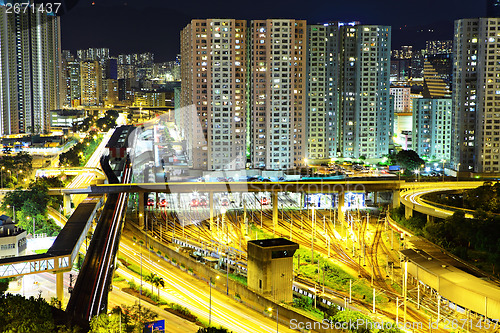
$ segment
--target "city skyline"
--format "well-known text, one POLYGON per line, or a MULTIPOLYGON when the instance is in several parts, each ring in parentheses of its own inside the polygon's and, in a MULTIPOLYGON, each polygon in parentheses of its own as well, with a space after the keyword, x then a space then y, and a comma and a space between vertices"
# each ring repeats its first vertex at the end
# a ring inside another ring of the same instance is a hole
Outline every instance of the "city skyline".
POLYGON ((0 308, 5 309, 0 331, 28 327, 34 332, 114 332, 128 331, 189 333, 268 332, 294 333, 296 329, 318 332, 345 329, 354 332, 426 332, 465 331, 495 330, 500 317, 500 33, 500 0, 420 2, 354 0, 350 2, 306 3, 294 0, 220 6, 198 0, 165 4, 159 0, 125 2, 116 0, 68 0, 60 4, 0 0, 0 202, 0 308), (45 304, 45 309, 27 304, 45 304))
POLYGON ((426 1, 411 9, 411 16, 406 6, 396 1, 387 1, 382 5, 372 1, 359 0, 354 2, 344 3, 334 2, 315 7, 305 8, 299 1, 285 2, 273 2, 272 6, 268 4, 252 6, 243 10, 237 6, 208 6, 200 1, 192 1, 188 7, 185 3, 171 3, 167 5, 159 1, 148 1, 147 5, 141 2, 97 1, 93 5, 89 2, 80 1, 76 6, 61 16, 63 48, 73 50, 91 47, 109 47, 113 54, 149 52, 155 53, 158 61, 166 61, 175 59, 175 55, 180 53, 179 32, 193 19, 221 18, 246 20, 276 18, 307 20, 308 24, 321 24, 333 21, 358 21, 362 24, 387 25, 392 26, 394 46, 406 45, 410 39, 418 47, 424 48, 426 40, 453 39, 453 21, 462 18, 486 16, 486 1, 479 3, 464 1, 442 1, 436 2, 426 1))

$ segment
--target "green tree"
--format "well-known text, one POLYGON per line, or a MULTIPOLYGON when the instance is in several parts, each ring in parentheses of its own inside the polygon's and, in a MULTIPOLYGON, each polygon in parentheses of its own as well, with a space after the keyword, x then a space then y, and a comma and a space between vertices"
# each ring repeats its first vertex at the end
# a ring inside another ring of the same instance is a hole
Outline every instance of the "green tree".
POLYGON ((96 127, 103 131, 104 131, 108 130, 117 126, 116 121, 119 115, 118 111, 114 110, 109 110, 105 113, 104 117, 98 119, 95 123, 96 127))
POLYGON ((147 308, 139 306, 136 302, 133 306, 127 306, 123 305, 114 307, 108 314, 104 313, 94 317, 90 320, 91 333, 116 333, 120 332, 141 333, 145 323, 155 320, 158 316, 157 314, 147 308))
POLYGON ((155 283, 155 279, 157 276, 157 274, 155 273, 151 273, 147 275, 146 275, 144 279, 145 281, 150 283, 151 285, 151 295, 153 295, 153 287, 155 283))
POLYGON ((313 307, 312 303, 313 301, 311 298, 303 296, 299 296, 299 297, 293 299, 294 305, 295 307, 308 311, 312 309, 313 307))
POLYGON ((160 285, 163 289, 165 285, 164 279, 163 278, 159 276, 155 276, 153 280, 153 284, 156 286, 158 294, 158 303, 160 300, 159 289, 160 285))
POLYGON ((110 314, 102 313, 101 314, 93 317, 90 322, 90 333, 116 333, 120 332, 120 315, 111 313, 110 314))
POLYGON ((17 185, 19 182, 18 178, 22 178, 22 174, 29 174, 32 170, 32 156, 24 152, 20 152, 15 155, 5 155, 0 158, 0 168, 2 172, 3 183, 5 187, 13 187, 13 185, 17 185))
POLYGON ((51 200, 50 196, 48 194, 48 187, 45 179, 36 179, 38 180, 31 182, 26 191, 20 189, 7 193, 1 205, 1 207, 4 211, 13 212, 15 207, 16 216, 15 220, 17 224, 29 233, 33 233, 33 219, 35 219, 35 229, 38 233, 42 232, 51 235, 58 232, 60 229, 53 221, 47 218, 47 207, 51 200))
POLYGON ((396 154, 389 157, 391 164, 398 165, 405 170, 405 174, 409 175, 413 173, 415 170, 419 170, 425 161, 419 157, 419 156, 415 151, 411 150, 402 150, 396 154))
POLYGON ((122 325, 125 325, 126 332, 134 332, 141 333, 145 323, 153 321, 159 316, 147 307, 141 306, 136 302, 133 306, 122 306, 122 325))
POLYGON ((4 293, 8 290, 10 279, 8 278, 3 278, 5 279, 0 279, 0 296, 4 295, 4 293))
POLYGON ((28 299, 18 295, 7 294, 0 296, 0 327, 2 332, 25 332, 50 333, 77 332, 81 331, 77 327, 73 327, 62 325, 56 325, 53 315, 53 309, 44 299, 32 297, 28 299))

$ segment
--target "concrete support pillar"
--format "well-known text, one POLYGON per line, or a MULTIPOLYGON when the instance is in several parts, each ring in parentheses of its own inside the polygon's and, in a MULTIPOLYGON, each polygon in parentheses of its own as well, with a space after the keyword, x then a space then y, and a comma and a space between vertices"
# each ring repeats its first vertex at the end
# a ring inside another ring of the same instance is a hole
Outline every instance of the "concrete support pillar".
POLYGON ((342 222, 346 221, 345 220, 344 209, 345 211, 345 193, 344 191, 340 191, 339 193, 338 191, 338 219, 342 222))
POLYGON ((139 227, 142 231, 144 229, 145 225, 145 210, 144 193, 140 192, 138 193, 139 199, 139 227))
POLYGON ((405 206, 405 218, 408 219, 412 217, 413 215, 413 209, 411 207, 407 206, 405 206))
MULTIPOLYGON (((62 305, 64 296, 63 291, 63 272, 57 272, 56 275, 56 295, 57 299, 61 302, 62 305)), ((58 270, 60 267, 60 263, 59 258, 55 258, 54 261, 54 269, 58 270)))
POLYGON ((69 194, 63 194, 63 213, 65 216, 69 214, 71 211, 71 195, 69 194))
POLYGON ((428 215, 427 216, 427 223, 433 223, 434 221, 434 216, 428 215))
POLYGON ((392 208, 398 208, 400 205, 400 191, 398 190, 394 190, 392 193, 393 200, 392 201, 392 208))
POLYGON ((64 296, 63 289, 63 274, 61 271, 60 273, 56 273, 56 294, 57 298, 61 303, 62 305, 64 296))
POLYGON ((209 200, 210 218, 210 230, 215 230, 213 229, 214 223, 213 225, 214 219, 214 192, 212 191, 210 192, 209 193, 209 200))
POLYGON ((376 205, 378 202, 378 192, 373 192, 373 203, 376 205))
POLYGON ((274 230, 275 232, 278 225, 278 192, 272 192, 271 197, 272 195, 272 199, 273 217, 273 222, 274 230))

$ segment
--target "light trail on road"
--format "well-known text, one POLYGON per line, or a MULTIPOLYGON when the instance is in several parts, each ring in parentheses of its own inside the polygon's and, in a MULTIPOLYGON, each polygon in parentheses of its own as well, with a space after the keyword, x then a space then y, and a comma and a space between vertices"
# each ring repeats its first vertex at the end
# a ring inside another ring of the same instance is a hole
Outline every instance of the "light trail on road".
MULTIPOLYGON (((148 259, 142 254, 142 263, 143 269, 153 272, 164 278, 168 292, 161 290, 160 295, 187 308, 199 317, 207 319, 209 308, 209 288, 205 283, 198 281, 175 268, 167 268, 167 264, 160 265, 159 263, 148 259)), ((221 325, 231 330, 238 332, 276 332, 276 324, 274 320, 257 315, 257 313, 237 303, 235 304, 226 297, 219 294, 212 287, 212 322, 214 326, 221 325)), ((129 240, 123 237, 120 246, 120 252, 136 265, 140 265, 140 257, 138 245, 134 247, 129 240)), ((134 279, 135 283, 140 284, 140 279, 123 270, 119 270, 120 273, 124 273, 126 279, 134 279)), ((294 332, 289 328, 280 324, 279 332, 294 332)))

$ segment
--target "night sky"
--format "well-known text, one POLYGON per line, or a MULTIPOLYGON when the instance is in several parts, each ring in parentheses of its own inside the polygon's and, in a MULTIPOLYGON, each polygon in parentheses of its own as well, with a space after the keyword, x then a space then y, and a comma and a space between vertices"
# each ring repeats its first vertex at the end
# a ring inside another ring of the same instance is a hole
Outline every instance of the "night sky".
POLYGON ((109 47, 112 55, 126 53, 155 52, 155 61, 171 61, 179 51, 179 31, 194 18, 227 18, 248 19, 285 18, 305 19, 310 23, 323 23, 334 20, 352 21, 357 20, 364 24, 376 24, 391 25, 393 30, 392 39, 393 48, 403 45, 413 45, 418 48, 424 47, 425 40, 444 39, 453 39, 453 23, 454 19, 485 16, 486 0, 469 1, 459 0, 422 0, 418 1, 400 0, 341 0, 319 1, 277 0, 257 1, 239 0, 223 1, 197 0, 193 1, 137 0, 126 1, 120 0, 68 0, 67 8, 71 7, 71 2, 77 1, 76 5, 61 16, 63 49, 75 50, 91 47, 109 47))

